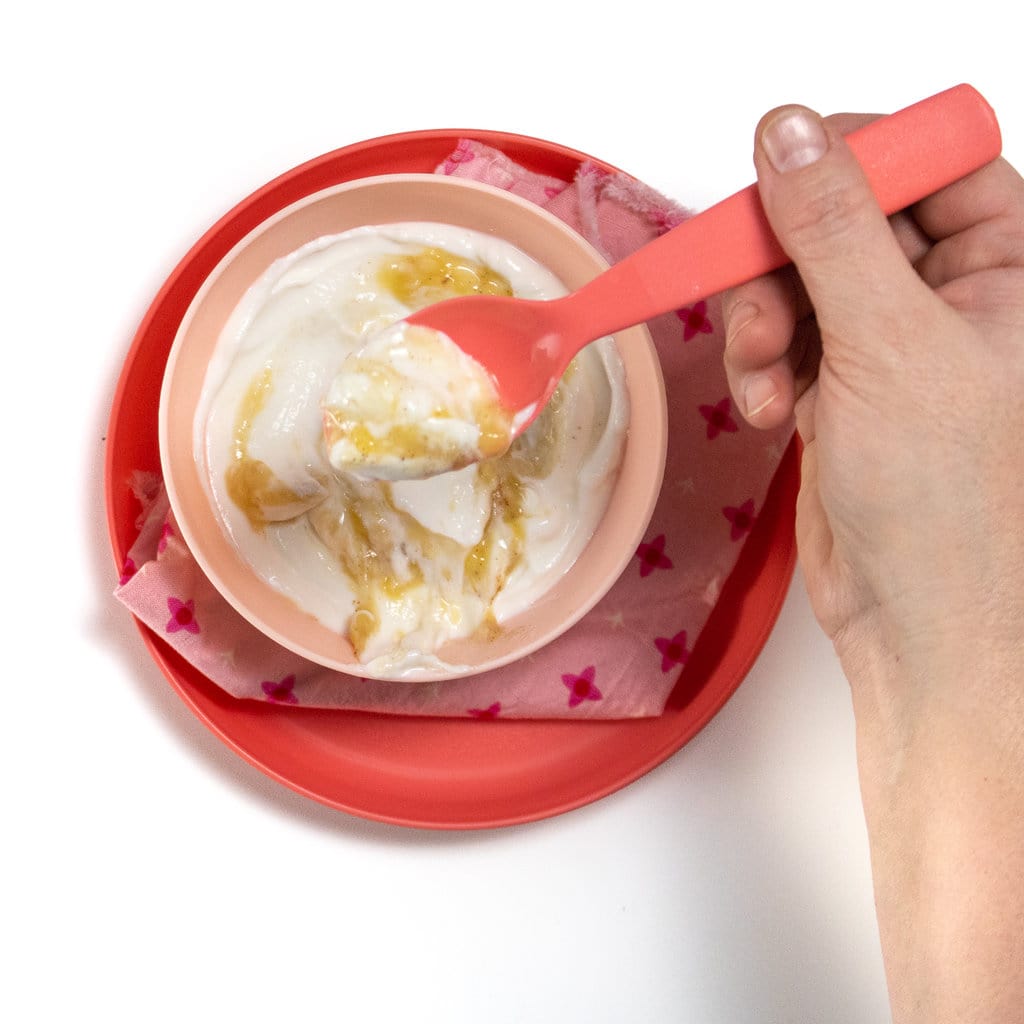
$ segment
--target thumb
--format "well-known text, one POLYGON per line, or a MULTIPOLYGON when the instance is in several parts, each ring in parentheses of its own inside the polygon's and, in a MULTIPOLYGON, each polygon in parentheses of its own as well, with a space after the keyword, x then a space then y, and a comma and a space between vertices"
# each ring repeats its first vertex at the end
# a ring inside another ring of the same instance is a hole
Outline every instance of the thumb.
POLYGON ((857 161, 838 128, 807 108, 787 105, 764 116, 757 128, 755 154, 762 204, 779 241, 798 270, 816 314, 826 350, 830 338, 841 337, 848 355, 850 346, 867 356, 891 330, 894 319, 906 317, 908 299, 926 290, 904 254, 857 161))

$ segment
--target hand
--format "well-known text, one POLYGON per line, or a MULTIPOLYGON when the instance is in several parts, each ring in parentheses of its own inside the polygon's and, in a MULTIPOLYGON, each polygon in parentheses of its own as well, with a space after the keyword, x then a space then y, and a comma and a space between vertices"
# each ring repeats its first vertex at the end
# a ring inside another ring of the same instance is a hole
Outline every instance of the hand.
POLYGON ((792 106, 767 114, 758 128, 755 158, 765 212, 796 267, 739 287, 725 297, 727 332, 726 367, 736 401, 752 423, 771 428, 793 414, 805 446, 797 527, 801 560, 815 612, 845 661, 864 654, 864 643, 887 656, 902 657, 927 650, 947 650, 959 620, 970 633, 982 624, 1009 643, 1020 641, 1024 610, 1024 215, 1024 181, 1001 159, 887 222, 841 135, 867 118, 821 118, 792 106))
POLYGON ((755 157, 765 212, 796 267, 746 284, 725 296, 726 366, 735 399, 752 424, 773 427, 793 416, 805 446, 796 521, 800 558, 815 613, 834 642, 852 686, 859 764, 881 936, 895 1022, 1021 1020, 1024 992, 1024 675, 1024 181, 1005 161, 997 161, 887 222, 840 134, 856 125, 854 118, 821 119, 802 108, 783 108, 764 117, 758 129, 755 157))

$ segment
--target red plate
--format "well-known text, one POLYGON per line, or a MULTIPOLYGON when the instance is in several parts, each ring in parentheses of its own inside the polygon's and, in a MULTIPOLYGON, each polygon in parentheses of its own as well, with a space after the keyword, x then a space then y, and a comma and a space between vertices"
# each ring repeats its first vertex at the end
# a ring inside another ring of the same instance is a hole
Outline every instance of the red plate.
MULTIPOLYGON (((368 818, 410 826, 445 829, 494 827, 540 819, 592 802, 632 782, 676 752, 712 718, 742 681, 773 627, 792 578, 795 561, 794 520, 798 462, 795 444, 788 449, 756 524, 662 716, 643 720, 592 722, 429 719, 286 707, 232 699, 139 622, 142 637, 163 673, 196 716, 238 754, 279 782, 323 804, 368 818)), ((157 408, 165 363, 179 322, 205 277, 238 240, 269 216, 305 195, 347 180, 383 173, 432 171, 466 135, 499 148, 532 170, 569 179, 586 155, 546 141, 499 132, 438 130, 399 134, 362 142, 324 155, 287 172, 242 201, 200 239, 165 282, 139 327, 116 388, 107 438, 105 482, 109 529, 117 572, 134 540, 138 506, 128 486, 133 470, 159 470, 157 408)))

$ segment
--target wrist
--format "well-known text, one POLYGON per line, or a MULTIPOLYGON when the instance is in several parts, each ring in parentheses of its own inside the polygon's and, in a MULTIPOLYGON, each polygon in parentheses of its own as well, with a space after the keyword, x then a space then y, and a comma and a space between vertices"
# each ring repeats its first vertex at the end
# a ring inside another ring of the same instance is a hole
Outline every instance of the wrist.
POLYGON ((1019 829, 1024 817, 1024 686, 1011 648, 988 643, 991 633, 950 633, 943 643, 918 644, 901 634, 873 630, 861 637, 854 628, 835 643, 849 678, 857 728, 858 766, 869 841, 880 935, 896 1024, 943 1020, 1005 1021, 1015 1018, 1024 996, 1024 915, 1024 850, 1019 829))
POLYGON ((940 619, 944 626, 933 628, 907 626, 906 620, 887 618, 880 609, 847 626, 833 641, 850 686, 856 724, 862 785, 898 782, 911 757, 934 758, 932 770, 960 771, 966 764, 986 762, 990 757, 1007 758, 1024 777, 1024 635, 1024 604, 1006 614, 991 617, 978 608, 974 615, 940 619))

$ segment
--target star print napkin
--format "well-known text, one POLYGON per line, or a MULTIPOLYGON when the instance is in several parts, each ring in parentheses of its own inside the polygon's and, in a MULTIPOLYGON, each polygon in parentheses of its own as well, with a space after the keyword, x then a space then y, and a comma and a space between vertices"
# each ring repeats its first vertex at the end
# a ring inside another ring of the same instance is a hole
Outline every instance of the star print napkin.
MULTIPOLYGON (((664 486, 646 536, 627 569, 603 600, 571 630, 527 659, 481 675, 442 683, 373 681, 344 675, 303 660, 256 631, 223 600, 199 569, 179 535, 159 478, 139 475, 134 487, 143 505, 139 537, 129 552, 116 595, 134 614, 213 681, 238 699, 400 714, 494 718, 628 718, 660 715, 753 525, 790 436, 789 428, 766 434, 747 427, 731 403, 722 365, 721 304, 714 298, 654 319, 648 324, 662 362, 669 407, 669 445, 664 486)), ((633 179, 585 162, 571 182, 527 171, 499 151, 471 140, 462 140, 436 172, 475 179, 515 192, 567 221, 612 263, 682 221, 688 212, 633 179)))

